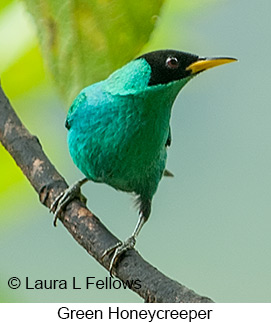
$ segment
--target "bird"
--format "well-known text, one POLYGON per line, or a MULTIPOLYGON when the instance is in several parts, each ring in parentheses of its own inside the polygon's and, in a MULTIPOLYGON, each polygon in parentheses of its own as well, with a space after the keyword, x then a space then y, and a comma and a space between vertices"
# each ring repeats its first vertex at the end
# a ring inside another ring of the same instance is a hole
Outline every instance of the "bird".
POLYGON ((106 79, 84 88, 75 99, 68 112, 65 125, 68 131, 68 143, 69 151, 73 161, 85 176, 59 195, 51 206, 51 211, 55 213, 54 225, 60 213, 73 198, 80 196, 80 187, 88 181, 108 184, 117 190, 135 194, 139 218, 133 233, 128 239, 105 250, 103 257, 112 254, 109 270, 111 275, 120 255, 129 249, 134 248, 138 234, 150 216, 153 197, 163 176, 174 176, 166 168, 167 152, 172 140, 170 123, 172 107, 179 92, 189 81, 201 72, 216 66, 237 61, 237 59, 228 57, 203 57, 185 52, 171 49, 148 52, 136 58, 114 72, 106 79))

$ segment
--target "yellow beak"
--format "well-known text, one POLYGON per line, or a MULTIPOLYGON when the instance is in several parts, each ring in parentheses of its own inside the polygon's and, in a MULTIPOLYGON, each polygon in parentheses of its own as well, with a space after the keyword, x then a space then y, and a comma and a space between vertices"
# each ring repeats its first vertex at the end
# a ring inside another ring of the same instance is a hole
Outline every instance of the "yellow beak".
POLYGON ((203 71, 220 65, 237 61, 237 59, 233 58, 225 58, 221 57, 221 58, 201 58, 197 61, 189 65, 186 69, 187 71, 191 71, 191 73, 192 75, 203 71))

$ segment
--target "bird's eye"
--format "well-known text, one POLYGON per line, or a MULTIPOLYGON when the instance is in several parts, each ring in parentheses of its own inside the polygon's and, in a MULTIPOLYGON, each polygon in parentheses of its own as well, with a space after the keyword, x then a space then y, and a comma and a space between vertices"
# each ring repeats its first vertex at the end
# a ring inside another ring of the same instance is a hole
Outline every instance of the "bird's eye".
POLYGON ((175 57, 168 57, 166 61, 166 67, 170 68, 171 69, 177 69, 179 67, 179 63, 177 58, 175 57))

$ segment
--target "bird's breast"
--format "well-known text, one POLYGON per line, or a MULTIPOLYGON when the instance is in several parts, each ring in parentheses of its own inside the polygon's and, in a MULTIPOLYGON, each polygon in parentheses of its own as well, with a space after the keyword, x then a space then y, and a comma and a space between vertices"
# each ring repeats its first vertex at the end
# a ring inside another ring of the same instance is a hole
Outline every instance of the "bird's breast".
POLYGON ((87 177, 95 181, 104 182, 118 189, 137 192, 148 186, 149 191, 155 191, 165 166, 166 154, 165 144, 167 139, 169 128, 170 109, 167 109, 156 102, 144 96, 131 96, 110 97, 110 100, 102 107, 90 110, 78 124, 76 131, 71 129, 69 135, 69 144, 71 153, 76 164, 87 177))

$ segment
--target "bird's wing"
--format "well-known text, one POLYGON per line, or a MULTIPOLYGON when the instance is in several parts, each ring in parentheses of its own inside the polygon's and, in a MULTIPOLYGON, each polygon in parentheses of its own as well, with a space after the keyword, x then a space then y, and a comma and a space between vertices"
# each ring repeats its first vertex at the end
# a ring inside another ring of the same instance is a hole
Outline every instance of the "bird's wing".
MULTIPOLYGON (((171 139, 172 141, 171 133, 171 129, 169 126, 169 131, 167 140, 165 146, 168 147, 171 145, 171 139)), ((163 176, 170 177, 174 177, 174 174, 168 170, 166 168, 163 173, 163 176)))
POLYGON ((166 168, 163 173, 163 176, 168 177, 174 177, 174 174, 168 170, 166 168))
POLYGON ((68 112, 65 124, 65 127, 69 130, 71 126, 71 122, 74 114, 77 108, 80 106, 84 105, 86 102, 86 94, 83 92, 81 92, 75 99, 72 104, 68 112))
POLYGON ((171 144, 172 137, 171 136, 171 129, 169 126, 169 131, 167 140, 165 144, 166 147, 169 147, 171 144))

